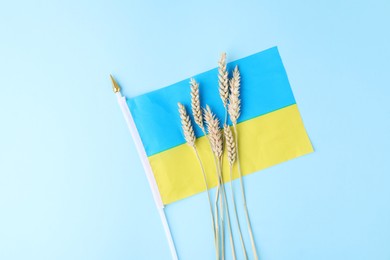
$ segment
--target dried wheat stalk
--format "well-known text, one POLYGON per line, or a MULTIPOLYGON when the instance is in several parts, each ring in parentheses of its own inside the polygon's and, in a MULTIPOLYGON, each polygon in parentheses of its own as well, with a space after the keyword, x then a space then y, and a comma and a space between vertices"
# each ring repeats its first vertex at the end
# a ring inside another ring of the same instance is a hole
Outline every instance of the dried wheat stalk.
POLYGON ((178 108, 181 120, 181 123, 185 140, 186 140, 187 144, 193 148, 198 161, 201 168, 202 173, 208 198, 211 216, 212 221, 212 225, 214 236, 214 241, 216 245, 216 248, 218 248, 216 239, 217 231, 215 226, 214 217, 209 189, 206 175, 203 164, 201 160, 197 149, 195 143, 196 139, 195 135, 190 118, 184 106, 180 103, 178 103, 178 108))
POLYGON ((237 162, 239 177, 244 205, 244 210, 251 242, 253 254, 254 254, 254 259, 258 260, 258 256, 255 244, 254 237, 250 221, 249 214, 247 207, 245 192, 242 177, 242 173, 240 165, 239 152, 238 142, 237 121, 240 115, 241 110, 240 91, 240 73, 237 66, 236 66, 233 72, 233 76, 229 83, 230 91, 228 108, 228 112, 233 125, 235 140, 237 156, 237 162))
MULTIPOLYGON (((220 59, 218 63, 218 74, 219 92, 223 105, 225 109, 224 125, 228 124, 227 123, 228 114, 227 109, 229 94, 229 83, 227 67, 226 58, 226 53, 222 53, 220 59)), ((224 186, 222 185, 223 186, 222 195, 226 205, 226 209, 228 206, 226 198, 226 194, 224 186)), ((231 232, 230 223, 230 219, 229 212, 227 212, 229 227, 230 234, 232 234, 231 232)), ((223 157, 220 161, 220 168, 223 169, 223 161, 224 163, 223 157)), ((235 257, 234 248, 234 244, 231 240, 233 253, 234 259, 235 257)), ((221 172, 221 182, 224 183, 223 178, 222 169, 221 172)))
POLYGON ((233 184, 233 176, 232 172, 233 170, 233 166, 235 162, 237 157, 236 150, 236 146, 232 131, 231 130, 229 126, 225 125, 224 128, 224 133, 226 145, 225 146, 227 150, 228 160, 229 164, 230 182, 231 194, 231 198, 233 205, 236 220, 240 238, 240 241, 244 256, 244 259, 248 259, 245 245, 242 234, 238 216, 237 209, 235 201, 235 194, 233 184))
POLYGON ((220 192, 219 186, 220 188, 219 175, 219 170, 218 161, 213 151, 213 146, 210 137, 206 132, 204 124, 202 111, 200 101, 199 87, 199 83, 192 79, 190 80, 191 94, 191 106, 194 119, 195 123, 199 126, 206 137, 211 148, 216 169, 216 173, 218 181, 217 196, 216 195, 215 205, 214 224, 214 228, 215 242, 217 253, 217 259, 219 259, 221 246, 220 239, 219 216, 218 202, 219 198, 220 192))
POLYGON ((210 143, 211 149, 215 158, 217 173, 218 186, 217 187, 215 203, 215 209, 216 215, 215 213, 216 221, 215 219, 216 226, 219 226, 219 218, 221 221, 221 225, 220 234, 218 234, 218 238, 220 235, 222 239, 218 239, 220 246, 221 244, 222 258, 224 258, 224 242, 223 238, 224 238, 223 210, 222 199, 219 200, 221 196, 221 190, 222 192, 221 184, 222 186, 221 178, 221 174, 220 161, 222 154, 223 150, 222 146, 223 144, 222 139, 222 135, 219 126, 219 121, 216 117, 212 112, 208 104, 204 110, 204 117, 206 124, 208 132, 208 136, 210 143), (218 213, 218 199, 220 204, 220 214, 218 213))
MULTIPOLYGON (((225 213, 227 217, 228 227, 230 238, 230 242, 232 250, 233 259, 236 259, 234 242, 232 234, 230 218, 225 189, 224 190, 222 171, 222 161, 223 145, 222 132, 219 125, 220 125, 218 118, 212 112, 209 106, 207 105, 204 111, 205 118, 206 124, 211 142, 212 149, 215 156, 218 160, 218 185, 217 192, 220 192, 219 196, 221 197, 220 202, 220 206, 222 214, 221 215, 221 224, 223 227, 223 214, 225 213)), ((224 247, 222 241, 222 258, 224 258, 224 247)), ((223 229, 222 227, 221 232, 222 239, 224 238, 223 229)))

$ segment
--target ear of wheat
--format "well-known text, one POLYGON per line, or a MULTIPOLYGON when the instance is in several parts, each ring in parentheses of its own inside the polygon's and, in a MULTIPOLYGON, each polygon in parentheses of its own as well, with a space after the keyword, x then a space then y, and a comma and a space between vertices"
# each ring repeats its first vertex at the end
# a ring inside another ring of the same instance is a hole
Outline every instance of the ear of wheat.
POLYGON ((191 123, 190 118, 184 106, 179 102, 178 104, 178 108, 181 120, 181 123, 185 140, 186 140, 187 144, 191 146, 191 147, 195 147, 195 140, 196 140, 194 131, 191 123))
POLYGON ((240 73, 237 66, 236 66, 233 72, 233 78, 229 80, 230 90, 229 101, 228 108, 228 112, 231 120, 234 125, 237 124, 237 119, 239 118, 240 114, 241 107, 240 94, 240 73))
POLYGON ((191 91, 191 104, 192 112, 194 119, 195 123, 200 127, 203 132, 205 132, 204 126, 203 119, 202 111, 200 103, 199 87, 199 83, 197 82, 196 82, 192 77, 190 81, 191 91))
MULTIPOLYGON (((217 191, 220 197, 221 223, 222 227, 224 224, 223 215, 226 214, 227 218, 228 227, 233 259, 236 259, 234 242, 232 234, 230 218, 225 189, 224 190, 222 171, 222 161, 223 145, 222 132, 220 128, 220 123, 217 117, 213 113, 207 104, 205 111, 204 109, 205 119, 212 146, 212 149, 215 155, 218 159, 217 168, 219 181, 218 183, 218 187, 217 191)), ((224 259, 224 253, 223 238, 222 241, 222 259, 224 259)), ((222 238, 224 237, 222 228, 221 234, 222 238)))
POLYGON ((236 160, 236 148, 234 138, 231 129, 230 130, 229 126, 225 125, 224 128, 224 135, 226 144, 225 146, 227 150, 228 160, 230 166, 232 167, 234 163, 236 160))
POLYGON ((208 105, 207 105, 205 110, 204 108, 204 115, 206 123, 207 128, 208 130, 212 148, 213 152, 217 158, 221 158, 223 150, 223 146, 222 135, 220 128, 220 123, 217 117, 213 113, 208 105))
POLYGON ((228 106, 227 105, 229 93, 228 74, 226 66, 226 53, 222 53, 220 59, 218 63, 218 77, 219 89, 219 93, 223 103, 224 107, 228 106))
POLYGON ((223 105, 225 109, 225 115, 224 124, 227 124, 227 109, 229 94, 229 84, 228 73, 226 63, 226 53, 222 53, 220 59, 218 63, 218 74, 219 92, 223 105))

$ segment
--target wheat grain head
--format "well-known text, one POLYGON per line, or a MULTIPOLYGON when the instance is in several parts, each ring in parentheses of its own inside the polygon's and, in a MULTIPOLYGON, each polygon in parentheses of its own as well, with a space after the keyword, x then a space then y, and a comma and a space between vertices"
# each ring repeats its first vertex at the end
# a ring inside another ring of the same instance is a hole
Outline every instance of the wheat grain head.
POLYGON ((192 146, 190 147, 195 147, 195 141, 196 139, 194 131, 191 123, 190 118, 184 106, 179 101, 178 104, 178 110, 180 115, 182 128, 183 130, 184 137, 188 145, 192 146))
POLYGON ((220 128, 220 123, 217 117, 213 113, 208 105, 207 105, 205 110, 204 108, 204 116, 209 135, 211 146, 213 151, 217 158, 219 158, 222 156, 223 148, 222 134, 220 128))
POLYGON ((204 127, 203 118, 202 112, 200 104, 199 85, 198 81, 197 83, 192 77, 190 81, 191 91, 191 106, 192 112, 194 119, 195 123, 204 131, 204 127))
POLYGON ((240 108, 241 104, 240 97, 240 73, 237 66, 236 66, 233 72, 233 78, 229 80, 230 90, 229 101, 228 108, 228 112, 231 120, 234 125, 237 124, 237 119, 239 118, 240 114, 240 108))
POLYGON ((224 135, 226 144, 225 148, 226 147, 228 155, 228 159, 230 166, 234 166, 233 165, 236 159, 236 147, 234 138, 231 130, 229 126, 225 124, 224 129, 224 135))
POLYGON ((228 74, 226 66, 226 53, 222 53, 220 59, 218 63, 218 77, 219 89, 219 93, 223 103, 224 107, 226 108, 228 100, 229 92, 228 74))

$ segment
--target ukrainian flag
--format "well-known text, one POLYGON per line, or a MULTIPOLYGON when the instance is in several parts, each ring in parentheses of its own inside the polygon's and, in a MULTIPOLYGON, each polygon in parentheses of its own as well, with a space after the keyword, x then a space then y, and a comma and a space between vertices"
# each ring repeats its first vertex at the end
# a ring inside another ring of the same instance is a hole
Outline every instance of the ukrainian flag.
MULTIPOLYGON (((237 64, 241 74, 241 115, 238 122, 238 127, 241 167, 244 175, 250 174, 282 162, 304 155, 313 151, 311 143, 306 132, 283 65, 277 46, 264 51, 230 63, 227 67, 230 72, 237 64)), ((191 148, 186 144, 184 140, 177 108, 177 102, 182 102, 190 111, 190 95, 189 78, 170 86, 126 100, 140 137, 160 193, 162 201, 165 205, 204 191, 205 187, 198 163, 191 148)), ((218 69, 213 69, 193 77, 199 82, 202 107, 208 104, 222 122, 225 114, 218 90, 218 69)), ((197 137, 197 146, 201 158, 204 163, 210 188, 217 186, 217 181, 214 171, 214 163, 210 148, 200 129, 193 123, 197 137)), ((224 160, 224 181, 230 181, 227 159, 224 160)), ((237 171, 235 171, 234 179, 238 177, 237 171)))

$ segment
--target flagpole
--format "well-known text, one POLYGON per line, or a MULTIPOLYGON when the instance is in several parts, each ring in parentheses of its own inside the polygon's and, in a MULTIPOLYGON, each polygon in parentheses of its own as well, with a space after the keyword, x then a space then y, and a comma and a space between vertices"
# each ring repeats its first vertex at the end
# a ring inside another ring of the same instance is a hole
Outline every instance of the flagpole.
POLYGON ((138 153, 141 159, 142 164, 150 187, 152 192, 155 203, 159 213, 170 250, 171 254, 173 260, 178 260, 177 254, 173 239, 164 209, 164 205, 161 198, 155 178, 150 165, 145 151, 143 147, 142 142, 136 127, 132 116, 126 101, 126 98, 121 94, 119 85, 110 74, 113 86, 113 90, 117 97, 118 103, 121 109, 135 144, 138 153))

